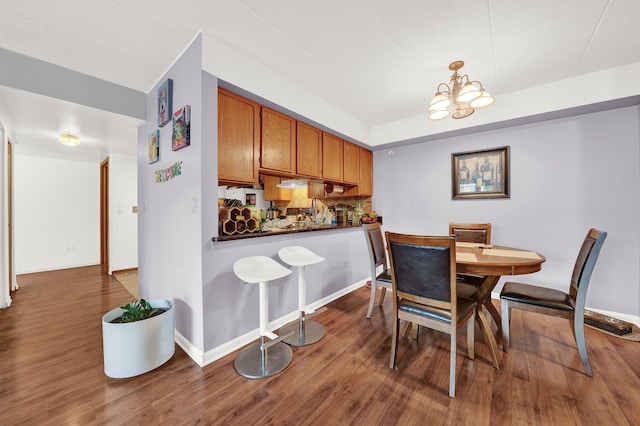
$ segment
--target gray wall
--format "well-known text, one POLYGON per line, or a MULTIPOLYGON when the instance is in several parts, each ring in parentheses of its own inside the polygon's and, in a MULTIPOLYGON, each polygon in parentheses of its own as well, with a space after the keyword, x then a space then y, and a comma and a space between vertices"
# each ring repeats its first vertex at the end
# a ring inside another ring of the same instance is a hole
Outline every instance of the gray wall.
MULTIPOLYGON (((407 146, 394 148, 395 155, 388 155, 388 149, 374 152, 374 202, 379 214, 383 214, 385 230, 442 235, 448 233, 448 222, 493 222, 492 243, 536 250, 548 259, 540 272, 516 279, 550 287, 566 290, 577 252, 588 229, 594 227, 607 231, 608 236, 593 274, 587 301, 588 307, 638 316, 640 312, 640 241, 639 107, 630 107, 407 146), (511 198, 486 200, 451 200, 451 153, 510 145, 511 198)), ((504 285, 504 277, 496 290, 504 285)))
POLYGON ((202 304, 201 189, 202 174, 201 169, 203 137, 202 129, 201 36, 198 36, 153 88, 147 97, 147 120, 138 130, 138 231, 139 295, 145 298, 164 298, 172 300, 175 304, 176 330, 198 348, 202 348, 203 341, 202 304), (172 122, 160 128, 160 160, 148 165, 148 136, 158 128, 157 115, 157 89, 167 78, 173 78, 173 113, 186 105, 191 105, 191 145, 177 151, 172 151, 172 122), (164 182, 156 182, 155 172, 169 167, 181 160, 181 175, 164 182))

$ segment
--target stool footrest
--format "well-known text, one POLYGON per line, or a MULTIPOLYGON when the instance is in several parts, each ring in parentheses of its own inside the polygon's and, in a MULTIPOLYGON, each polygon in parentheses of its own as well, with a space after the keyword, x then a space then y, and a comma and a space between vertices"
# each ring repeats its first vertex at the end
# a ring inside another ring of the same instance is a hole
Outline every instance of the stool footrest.
POLYGON ((321 313, 326 311, 327 309, 326 307, 322 307, 310 313, 305 313, 303 317, 305 319, 309 319, 321 313))
POLYGON ((262 346, 263 349, 267 349, 284 340, 289 337, 290 337, 295 334, 295 331, 292 331, 288 333, 277 337, 275 339, 271 340, 268 342, 263 343, 262 346))

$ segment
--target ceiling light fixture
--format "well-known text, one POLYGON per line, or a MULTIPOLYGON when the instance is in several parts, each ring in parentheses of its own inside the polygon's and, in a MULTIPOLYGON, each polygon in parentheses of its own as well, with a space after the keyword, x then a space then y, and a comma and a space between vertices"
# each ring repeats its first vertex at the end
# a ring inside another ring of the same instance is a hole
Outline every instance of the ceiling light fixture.
POLYGON ((281 188, 293 189, 302 188, 307 186, 307 182, 303 180, 293 179, 287 179, 289 180, 284 180, 280 183, 276 185, 276 187, 281 188))
POLYGON ((78 136, 70 134, 61 134, 59 138, 59 141, 63 144, 69 146, 75 146, 79 145, 80 141, 78 136))
POLYGON ((449 70, 453 71, 449 86, 445 83, 440 83, 436 93, 429 106, 428 111, 428 118, 434 120, 438 120, 446 117, 451 114, 454 119, 464 118, 470 115, 477 109, 485 108, 492 105, 495 101, 495 98, 483 88, 482 84, 478 81, 471 81, 467 75, 459 75, 458 70, 464 66, 464 62, 460 60, 452 62, 449 66, 449 70))

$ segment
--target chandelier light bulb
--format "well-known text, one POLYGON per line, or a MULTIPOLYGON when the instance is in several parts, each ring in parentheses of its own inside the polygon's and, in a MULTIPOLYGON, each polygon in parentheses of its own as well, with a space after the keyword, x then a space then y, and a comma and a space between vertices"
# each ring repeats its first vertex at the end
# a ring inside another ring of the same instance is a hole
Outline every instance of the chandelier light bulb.
POLYGON ((480 109, 488 107, 492 105, 495 101, 495 99, 490 93, 483 89, 481 96, 475 99, 468 104, 475 109, 480 109))
POLYGON ((468 81, 464 86, 456 99, 457 102, 468 103, 473 100, 481 96, 481 90, 472 83, 468 81))
POLYGON ((429 119, 436 120, 442 119, 447 117, 450 113, 448 109, 444 109, 442 110, 435 110, 429 111, 429 119))
POLYGON ((447 95, 441 92, 437 92, 430 104, 428 111, 434 111, 445 110, 451 103, 447 95))

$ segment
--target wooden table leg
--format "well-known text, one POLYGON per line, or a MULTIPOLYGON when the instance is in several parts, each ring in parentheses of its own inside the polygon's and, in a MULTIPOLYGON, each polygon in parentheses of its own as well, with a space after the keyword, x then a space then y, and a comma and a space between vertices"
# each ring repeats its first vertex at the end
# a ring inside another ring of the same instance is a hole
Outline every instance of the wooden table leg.
POLYGON ((501 316, 491 302, 491 292, 498 283, 500 276, 487 276, 483 283, 471 297, 478 303, 478 309, 476 315, 476 320, 483 333, 484 339, 490 350, 493 364, 496 369, 500 368, 500 355, 498 348, 496 337, 493 333, 491 325, 484 313, 482 309, 483 304, 488 309, 493 319, 498 326, 498 332, 501 336, 501 316))
POLYGON ((487 318, 480 309, 476 314, 476 319, 483 333, 484 339, 489 348, 493 362, 493 366, 497 369, 501 368, 500 367, 500 355, 496 339, 492 331, 491 325, 487 318))

